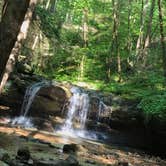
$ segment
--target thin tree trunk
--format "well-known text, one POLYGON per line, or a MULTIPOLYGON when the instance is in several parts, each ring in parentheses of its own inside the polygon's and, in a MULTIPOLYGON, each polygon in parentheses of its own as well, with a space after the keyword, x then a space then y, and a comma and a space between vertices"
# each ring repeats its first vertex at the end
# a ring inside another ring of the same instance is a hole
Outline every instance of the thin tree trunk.
POLYGON ((151 36, 152 24, 153 16, 155 5, 155 0, 152 0, 151 9, 150 8, 149 18, 147 26, 146 38, 145 39, 144 48, 147 48, 149 45, 151 40, 151 36))
MULTIPOLYGON (((131 29, 131 21, 132 7, 132 1, 130 0, 128 0, 128 31, 127 46, 127 54, 130 55, 131 53, 132 48, 132 44, 131 29)), ((130 57, 129 56, 126 60, 126 66, 133 67, 133 61, 130 61, 130 57)))
POLYGON ((130 55, 131 47, 131 32, 130 28, 131 24, 130 26, 131 20, 130 22, 131 16, 131 8, 132 10, 131 4, 131 0, 128 0, 128 38, 127 45, 128 55, 130 55))
POLYGON ((142 54, 144 42, 143 43, 144 36, 143 31, 145 24, 145 19, 147 11, 149 1, 147 0, 146 0, 144 4, 144 0, 142 0, 141 14, 140 17, 140 29, 138 38, 136 46, 136 54, 137 62, 142 54))
POLYGON ((46 4, 46 5, 45 9, 48 10, 50 3, 51 0, 48 0, 46 4))
POLYGON ((79 80, 82 80, 84 76, 84 65, 85 59, 85 55, 83 53, 80 66, 80 76, 79 80))
POLYGON ((140 47, 141 49, 142 38, 143 24, 143 20, 144 6, 144 0, 142 0, 142 1, 141 5, 142 3, 141 8, 140 22, 140 26, 139 35, 137 40, 136 49, 136 56, 138 54, 140 47))
POLYGON ((39 39, 39 35, 36 35, 36 36, 33 43, 32 48, 32 50, 34 50, 36 46, 39 39))
POLYGON ((55 13, 56 9, 56 6, 57 0, 51 0, 50 7, 50 11, 51 13, 55 13))
MULTIPOLYGON (((116 57, 117 59, 117 69, 119 76, 119 80, 122 80, 120 79, 121 67, 121 61, 119 49, 118 33, 119 22, 119 18, 118 14, 119 8, 119 0, 118 1, 112 0, 113 12, 113 25, 112 40, 110 51, 110 53, 108 63, 110 63, 112 60, 111 61, 112 57, 116 57)), ((108 76, 107 77, 108 81, 110 81, 110 75, 111 71, 110 66, 111 68, 110 64, 108 64, 108 67, 107 72, 108 76)))
POLYGON ((166 48, 164 40, 164 35, 163 20, 163 14, 161 4, 161 0, 158 0, 158 5, 159 17, 160 31, 160 37, 162 52, 163 66, 164 74, 165 79, 166 77, 166 48))
POLYGON ((142 50, 142 67, 145 67, 146 65, 147 58, 148 54, 148 48, 150 44, 151 40, 151 37, 152 33, 151 35, 152 26, 153 16, 155 5, 155 0, 152 0, 151 6, 150 10, 149 15, 147 26, 147 30, 145 35, 145 39, 144 43, 142 47, 143 47, 142 50))
POLYGON ((88 13, 87 9, 83 9, 85 10, 82 12, 84 12, 83 17, 83 38, 84 44, 84 48, 86 48, 88 44, 88 31, 87 18, 88 13))
MULTIPOLYGON (((87 23, 88 19, 88 11, 89 10, 85 9, 83 11, 83 28, 82 26, 83 30, 83 46, 85 49, 88 45, 88 27, 87 23)), ((86 57, 84 53, 83 54, 81 59, 80 68, 80 78, 78 79, 82 80, 84 76, 84 65, 86 57)))
POLYGON ((19 34, 18 34, 16 43, 15 44, 14 48, 13 48, 6 65, 5 71, 0 84, 0 92, 1 94, 2 90, 6 83, 11 72, 12 72, 17 59, 19 51, 22 45, 22 43, 26 38, 28 30, 32 16, 35 6, 37 2, 37 0, 30 0, 29 2, 29 6, 26 13, 24 17, 24 21, 22 23, 19 34))

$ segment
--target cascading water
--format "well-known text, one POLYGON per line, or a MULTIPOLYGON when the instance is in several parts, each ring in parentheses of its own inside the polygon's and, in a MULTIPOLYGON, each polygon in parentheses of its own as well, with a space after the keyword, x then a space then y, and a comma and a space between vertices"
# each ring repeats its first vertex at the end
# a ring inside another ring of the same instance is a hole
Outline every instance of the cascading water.
POLYGON ((25 127, 33 127, 33 125, 30 118, 27 117, 29 111, 32 104, 37 93, 40 89, 42 87, 47 85, 47 82, 46 82, 42 81, 44 82, 39 82, 32 85, 28 87, 25 93, 23 103, 21 108, 21 112, 20 116, 15 118, 12 120, 12 124, 14 125, 16 124, 21 125, 25 127))
POLYGON ((89 108, 89 98, 88 94, 84 93, 81 93, 79 88, 74 87, 70 89, 72 90, 71 91, 73 94, 74 95, 70 98, 69 102, 70 102, 68 110, 67 118, 66 119, 63 128, 62 126, 62 130, 68 131, 72 131, 74 129, 73 126, 73 121, 75 120, 79 121, 80 129, 84 129, 85 128, 86 118, 87 120, 87 115, 89 108))
POLYGON ((87 94, 83 92, 78 88, 77 87, 73 87, 72 86, 71 91, 73 94, 74 95, 70 98, 69 103, 68 111, 66 119, 64 124, 61 129, 60 133, 63 133, 72 136, 83 136, 85 131, 85 124, 87 119, 87 115, 89 108, 89 98, 88 94, 87 94), (76 129, 75 130, 74 123, 75 121, 79 122, 77 123, 79 127, 76 129))
POLYGON ((25 93, 25 94, 23 102, 21 109, 21 115, 25 117, 26 117, 30 108, 35 97, 37 93, 40 89, 42 87, 46 85, 46 82, 40 82, 33 84, 34 85, 28 87, 25 93))
MULTIPOLYGON (((64 124, 61 128, 62 129, 56 132, 58 133, 65 136, 66 139, 66 136, 77 137, 85 138, 87 139, 91 139, 95 140, 100 138, 104 139, 106 138, 105 135, 95 131, 90 131, 86 130, 86 126, 85 126, 87 118, 88 110, 89 112, 90 100, 89 96, 87 93, 83 92, 78 88, 76 87, 72 87, 71 90, 72 94, 73 94, 69 101, 68 111, 64 124)), ((106 107, 106 106, 103 102, 99 100, 99 109, 98 118, 101 115, 106 107)))
POLYGON ((103 101, 99 99, 99 105, 98 110, 97 121, 99 121, 102 114, 106 111, 108 107, 103 101))

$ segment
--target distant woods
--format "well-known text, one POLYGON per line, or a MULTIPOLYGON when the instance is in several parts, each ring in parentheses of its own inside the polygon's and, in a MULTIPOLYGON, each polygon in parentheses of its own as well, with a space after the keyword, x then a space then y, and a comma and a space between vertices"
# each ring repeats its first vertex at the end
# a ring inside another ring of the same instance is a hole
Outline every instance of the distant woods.
MULTIPOLYGON (((40 74, 53 79, 87 81, 98 81, 110 82, 114 81, 123 82, 130 75, 136 75, 144 72, 148 73, 152 71, 158 72, 166 77, 166 41, 165 37, 166 23, 166 2, 161 0, 141 0, 137 1, 128 0, 124 1, 118 0, 67 0, 40 0, 35 9, 33 16, 33 20, 25 42, 23 44, 17 60, 15 71, 20 72, 40 74)), ((1 27, 0 52, 1 52, 0 71, 1 77, 10 54, 16 42, 19 31, 27 10, 31 1, 17 0, 10 1, 6 0, 7 6, 0 7, 5 9, 2 16, 1 27)))

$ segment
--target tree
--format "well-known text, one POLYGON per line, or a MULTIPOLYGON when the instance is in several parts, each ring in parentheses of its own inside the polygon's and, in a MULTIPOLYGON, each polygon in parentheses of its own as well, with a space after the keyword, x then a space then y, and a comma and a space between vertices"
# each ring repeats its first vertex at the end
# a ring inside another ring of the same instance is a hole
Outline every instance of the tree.
POLYGON ((2 20, 0 26, 0 51, 1 55, 0 68, 0 83, 1 83, 0 87, 0 91, 1 93, 2 89, 6 82, 8 78, 10 72, 12 72, 18 53, 21 47, 21 45, 23 41, 26 37, 28 28, 32 17, 32 13, 37 2, 37 0, 6 0, 3 7, 2 16, 2 20), (6 71, 5 69, 6 66, 6 71))
POLYGON ((152 25, 154 10, 155 6, 155 2, 157 1, 153 0, 152 0, 151 5, 150 12, 149 13, 149 17, 148 21, 147 26, 146 36, 144 44, 144 49, 146 49, 149 45, 151 41, 151 35, 152 25))
MULTIPOLYGON (((82 27, 83 35, 82 34, 83 38, 82 36, 83 40, 83 47, 86 48, 87 48, 88 44, 88 24, 87 26, 88 18, 88 11, 85 7, 83 10, 83 18, 82 25, 83 23, 82 27)), ((80 69, 80 77, 77 79, 82 80, 84 76, 84 66, 85 60, 86 56, 85 58, 85 54, 84 52, 81 58, 80 69)))
POLYGON ((152 0, 150 9, 149 16, 147 23, 146 32, 144 38, 145 38, 142 46, 142 63, 144 68, 146 65, 146 61, 148 53, 148 47, 150 46, 152 34, 151 35, 152 28, 152 24, 154 11, 155 5, 155 0, 152 0))
POLYGON ((144 44, 144 34, 145 20, 147 11, 149 4, 149 0, 145 0, 145 3, 144 0, 142 0, 141 3, 141 9, 140 20, 140 24, 139 35, 137 40, 136 49, 136 57, 137 61, 140 59, 142 59, 142 55, 144 44))
POLYGON ((161 4, 161 0, 158 0, 158 4, 159 18, 160 32, 160 38, 162 50, 162 54, 163 64, 164 76, 166 79, 166 50, 164 38, 164 34, 163 21, 163 14, 161 4))
POLYGON ((121 64, 120 53, 119 46, 118 33, 119 23, 120 25, 119 16, 119 4, 120 6, 119 2, 120 4, 119 0, 115 1, 117 0, 112 0, 113 16, 113 24, 112 41, 110 51, 110 55, 108 63, 109 63, 108 66, 109 66, 108 69, 107 74, 108 72, 108 79, 110 82, 110 78, 111 70, 110 72, 111 68, 110 70, 111 62, 111 60, 113 57, 117 57, 117 70, 120 77, 121 69, 121 64))

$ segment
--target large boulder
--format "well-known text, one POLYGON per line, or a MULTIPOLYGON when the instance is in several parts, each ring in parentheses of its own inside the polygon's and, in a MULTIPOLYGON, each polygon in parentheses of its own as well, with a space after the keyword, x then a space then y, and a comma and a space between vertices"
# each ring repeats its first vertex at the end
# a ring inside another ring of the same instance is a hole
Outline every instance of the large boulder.
MULTIPOLYGON (((50 115, 57 116, 62 115, 62 111, 64 111, 67 106, 68 99, 69 99, 71 95, 70 91, 70 87, 65 86, 59 83, 52 83, 52 81, 48 81, 48 83, 39 90, 34 99, 30 108, 28 115, 38 117, 47 117, 50 115), (66 103, 66 107, 65 106, 66 103)), ((0 96, 0 105, 4 106, 9 108, 9 115, 18 116, 20 115, 22 103, 23 103, 24 97, 27 87, 28 87, 37 83, 38 82, 43 82, 44 78, 39 76, 33 75, 17 74, 19 75, 13 75, 7 84, 7 88, 6 86, 7 91, 1 95, 0 96)))
POLYGON ((60 116, 62 115, 62 111, 65 109, 65 105, 67 105, 67 103, 71 95, 70 90, 63 86, 57 85, 49 85, 51 86, 42 87, 37 94, 35 98, 31 107, 30 114, 31 116, 44 117, 45 117, 49 115, 56 116, 60 116))
POLYGON ((40 76, 34 75, 16 74, 18 75, 11 75, 9 80, 6 85, 2 94, 0 94, 0 105, 9 107, 9 110, 12 110, 9 113, 9 115, 19 116, 20 114, 21 108, 23 101, 24 95, 27 88, 29 86, 37 82, 41 82, 44 78, 40 76))

